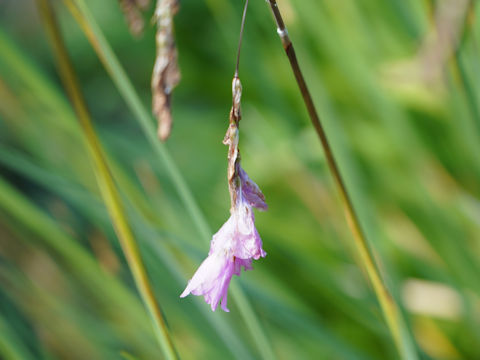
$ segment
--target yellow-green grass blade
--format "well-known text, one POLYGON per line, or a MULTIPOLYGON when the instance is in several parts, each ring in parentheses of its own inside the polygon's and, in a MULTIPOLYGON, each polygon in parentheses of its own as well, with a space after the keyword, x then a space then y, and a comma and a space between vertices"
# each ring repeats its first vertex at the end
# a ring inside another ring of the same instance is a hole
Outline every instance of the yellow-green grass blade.
POLYGON ((146 272, 140 252, 127 218, 121 198, 109 169, 100 143, 91 122, 90 116, 77 82, 75 73, 64 44, 51 6, 47 0, 38 0, 39 7, 49 36, 52 43, 60 75, 69 94, 86 139, 87 146, 94 164, 94 169, 100 190, 120 242, 139 292, 151 318, 155 333, 165 357, 170 360, 178 358, 172 339, 160 308, 156 300, 146 272))

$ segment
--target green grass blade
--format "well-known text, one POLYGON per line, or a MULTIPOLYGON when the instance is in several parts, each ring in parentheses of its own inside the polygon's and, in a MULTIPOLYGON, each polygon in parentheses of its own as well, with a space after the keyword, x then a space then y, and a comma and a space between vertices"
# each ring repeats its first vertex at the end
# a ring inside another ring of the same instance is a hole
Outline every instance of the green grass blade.
POLYGON ((77 82, 75 73, 64 44, 52 9, 47 0, 38 0, 40 10, 53 46, 61 77, 70 96, 85 136, 88 148, 94 164, 95 173, 102 196, 111 218, 118 237, 140 294, 151 318, 156 336, 166 359, 174 359, 178 358, 168 329, 159 306, 156 300, 145 269, 138 246, 126 216, 120 195, 117 189, 107 163, 100 143, 93 128, 87 108, 77 82))
POLYGON ((8 324, 2 316, 0 316, 0 358, 7 360, 33 360, 32 356, 27 350, 21 342, 9 328, 8 324))

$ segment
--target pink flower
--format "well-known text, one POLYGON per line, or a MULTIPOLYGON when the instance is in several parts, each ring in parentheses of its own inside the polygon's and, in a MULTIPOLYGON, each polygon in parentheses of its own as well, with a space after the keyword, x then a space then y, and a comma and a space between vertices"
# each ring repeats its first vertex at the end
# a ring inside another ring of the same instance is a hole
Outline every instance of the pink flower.
POLYGON ((231 216, 213 237, 211 243, 209 254, 197 270, 180 297, 184 297, 191 293, 195 295, 203 295, 207 303, 211 305, 212 310, 215 311, 219 303, 224 311, 228 312, 227 303, 227 291, 233 274, 240 276, 242 267, 246 270, 252 270, 252 259, 258 259, 266 256, 266 252, 262 249, 262 242, 254 223, 253 206, 263 210, 267 208, 263 195, 258 187, 240 167, 240 185, 236 190, 236 203, 231 212, 231 216))
POLYGON ((233 274, 240 276, 242 268, 246 271, 252 269, 252 261, 266 256, 266 252, 262 248, 262 241, 255 226, 254 207, 260 210, 267 210, 267 205, 263 194, 257 185, 249 177, 240 165, 240 153, 238 148, 239 134, 238 124, 241 118, 240 103, 242 86, 236 75, 232 81, 233 105, 230 114, 230 124, 224 139, 223 143, 229 146, 228 157, 228 179, 231 202, 231 216, 213 237, 211 243, 208 256, 202 263, 192 278, 188 283, 186 288, 180 297, 185 297, 191 293, 195 295, 203 295, 207 303, 211 305, 212 310, 215 311, 219 303, 224 311, 228 312, 227 303, 227 296, 228 288, 233 274))
POLYGON ((262 242, 254 223, 254 214, 251 205, 247 202, 243 195, 240 195, 236 205, 230 217, 213 237, 210 248, 209 255, 226 249, 234 256, 241 259, 248 259, 252 258, 256 260, 266 255, 262 248, 262 242))

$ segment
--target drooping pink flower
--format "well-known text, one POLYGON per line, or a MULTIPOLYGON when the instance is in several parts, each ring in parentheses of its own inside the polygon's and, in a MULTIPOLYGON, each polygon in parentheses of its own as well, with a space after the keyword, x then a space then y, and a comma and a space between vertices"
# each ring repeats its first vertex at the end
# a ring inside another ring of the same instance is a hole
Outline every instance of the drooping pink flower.
POLYGON ((244 176, 240 178, 240 188, 237 193, 237 201, 230 217, 213 237, 211 243, 209 254, 189 282, 181 297, 185 297, 190 293, 204 296, 206 302, 210 304, 214 312, 220 302, 223 310, 228 312, 227 303, 227 296, 228 286, 233 275, 240 275, 242 267, 245 271, 252 269, 252 260, 267 256, 262 247, 262 242, 254 223, 254 215, 252 206, 266 209, 263 195, 257 185, 249 179, 246 173, 242 170, 244 176), (244 178, 249 180, 248 187, 244 185, 244 178), (244 189, 249 189, 245 194, 244 189))

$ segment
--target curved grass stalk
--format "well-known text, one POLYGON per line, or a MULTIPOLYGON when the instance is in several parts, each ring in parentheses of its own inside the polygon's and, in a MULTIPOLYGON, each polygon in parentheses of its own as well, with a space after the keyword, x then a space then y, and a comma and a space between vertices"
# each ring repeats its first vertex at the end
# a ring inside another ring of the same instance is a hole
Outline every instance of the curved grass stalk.
POLYGON ((101 194, 111 218, 137 287, 153 323, 155 334, 164 354, 167 359, 177 359, 178 357, 166 324, 159 306, 155 298, 136 242, 125 213, 121 198, 109 169, 99 140, 92 125, 88 110, 78 85, 75 73, 65 46, 51 6, 48 0, 37 0, 38 6, 44 22, 53 47, 60 75, 70 97, 85 136, 86 143, 94 164, 95 173, 101 194))
MULTIPOLYGON (((3 60, 7 60, 3 65, 7 68, 11 67, 16 74, 31 87, 32 91, 42 95, 38 98, 46 98, 45 101, 57 109, 59 116, 68 121, 56 121, 54 126, 63 127, 70 137, 81 137, 80 129, 75 122, 76 118, 70 109, 70 105, 65 103, 64 98, 60 96, 56 88, 51 87, 50 83, 30 64, 20 54, 7 39, 0 29, 0 52, 2 56, 0 60, 0 67, 3 60)), ((233 356, 238 359, 251 359, 252 357, 247 349, 247 344, 241 341, 224 319, 216 316, 205 306, 203 301, 195 301, 195 304, 230 350, 233 356)), ((33 179, 54 192, 60 189, 54 186, 57 182, 54 176, 36 167, 8 148, 0 148, 0 164, 33 179)), ((134 206, 147 223, 139 225, 142 230, 149 226, 150 216, 150 211, 137 204, 139 197, 135 195, 136 189, 126 175, 122 171, 121 167, 115 166, 115 160, 107 159, 114 178, 126 197, 134 206)), ((185 280, 184 275, 179 266, 168 253, 166 248, 157 248, 161 245, 156 243, 156 252, 167 265, 182 284, 185 280)), ((82 204, 77 197, 68 191, 64 192, 60 191, 61 196, 65 196, 82 209, 82 204)), ((89 201, 95 198, 85 198, 81 195, 83 201, 89 201)), ((109 289, 109 294, 115 296, 113 290, 109 289)), ((95 210, 83 209, 88 212, 95 210)), ((132 224, 137 223, 132 218, 132 224)), ((141 232, 137 235, 144 237, 141 232)))
MULTIPOLYGON (((201 236, 206 242, 210 241, 212 232, 203 214, 193 196, 187 184, 169 153, 165 145, 158 140, 150 113, 143 104, 119 61, 83 0, 63 0, 65 4, 87 37, 123 98, 139 123, 144 133, 157 155, 161 158, 175 188, 180 198, 191 217, 201 236)), ((230 290, 248 327, 260 353, 264 359, 274 359, 275 356, 267 337, 254 312, 250 303, 240 287, 232 283, 230 290)))
POLYGON ((371 282, 391 334, 402 359, 417 359, 416 350, 397 303, 389 291, 381 275, 366 237, 364 233, 338 166, 314 104, 299 65, 293 45, 290 39, 276 0, 268 0, 276 23, 278 32, 298 85, 312 123, 319 138, 324 151, 326 160, 338 189, 343 205, 348 224, 353 234, 354 241, 361 260, 371 282))

